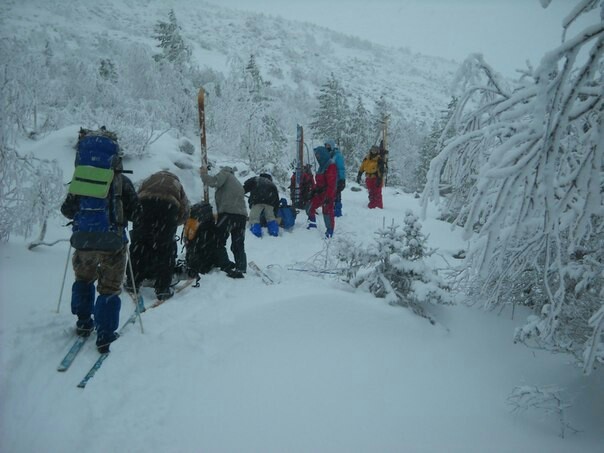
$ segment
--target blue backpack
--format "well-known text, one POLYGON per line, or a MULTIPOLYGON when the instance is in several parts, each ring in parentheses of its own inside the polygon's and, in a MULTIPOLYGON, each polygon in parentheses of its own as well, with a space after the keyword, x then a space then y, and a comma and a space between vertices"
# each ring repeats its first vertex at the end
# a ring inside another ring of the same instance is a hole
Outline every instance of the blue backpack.
POLYGON ((281 227, 286 230, 293 228, 296 219, 297 213, 296 209, 292 206, 288 206, 286 198, 282 198, 280 201, 280 206, 278 210, 277 215, 281 220, 281 227))
POLYGON ((122 200, 122 177, 115 178, 115 174, 123 172, 119 147, 116 136, 104 128, 96 131, 81 129, 77 146, 74 175, 69 187, 69 193, 79 197, 79 208, 73 220, 72 229, 71 245, 78 250, 116 251, 124 247, 124 220, 122 200))

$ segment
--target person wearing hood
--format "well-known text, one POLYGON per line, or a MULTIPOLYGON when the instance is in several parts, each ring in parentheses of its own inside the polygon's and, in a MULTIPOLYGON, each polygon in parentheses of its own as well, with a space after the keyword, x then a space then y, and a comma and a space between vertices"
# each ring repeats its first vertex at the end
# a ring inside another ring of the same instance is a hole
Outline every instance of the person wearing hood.
POLYGON ((322 145, 314 149, 315 156, 319 164, 315 179, 315 187, 311 201, 307 210, 308 220, 307 229, 316 228, 316 212, 319 207, 321 208, 326 228, 325 236, 329 238, 333 236, 335 225, 334 204, 337 191, 337 169, 336 165, 333 161, 327 148, 322 145))
POLYGON ((341 194, 345 187, 346 179, 346 174, 344 158, 340 150, 337 146, 335 140, 330 138, 325 141, 325 147, 330 153, 330 155, 336 166, 337 170, 337 190, 334 205, 334 213, 335 217, 342 217, 342 207, 341 194))
POLYGON ((383 209, 382 192, 382 179, 384 175, 384 161, 380 154, 380 150, 379 147, 375 145, 371 147, 369 154, 365 157, 360 166, 357 177, 357 183, 361 185, 361 178, 363 173, 367 174, 365 181, 368 191, 368 196, 369 200, 368 207, 372 209, 376 208, 383 209))
POLYGON ((183 225, 188 217, 190 204, 181 182, 176 175, 168 171, 160 171, 151 175, 142 182, 138 191, 138 195, 142 208, 142 214, 134 223, 131 233, 130 256, 135 281, 131 282, 131 275, 127 276, 126 288, 132 290, 134 286, 138 289, 144 279, 153 279, 155 292, 158 299, 165 300, 173 296, 172 279, 176 263, 177 249, 176 233, 178 225, 183 225))
POLYGON ((245 234, 247 219, 247 210, 243 186, 235 176, 233 167, 224 167, 214 176, 208 174, 208 167, 202 166, 200 172, 203 184, 215 188, 215 199, 217 214, 217 224, 218 258, 219 266, 230 278, 243 278, 247 268, 247 259, 245 251, 245 234), (234 270, 226 249, 226 245, 229 235, 231 239, 231 250, 233 254, 235 265, 234 270))

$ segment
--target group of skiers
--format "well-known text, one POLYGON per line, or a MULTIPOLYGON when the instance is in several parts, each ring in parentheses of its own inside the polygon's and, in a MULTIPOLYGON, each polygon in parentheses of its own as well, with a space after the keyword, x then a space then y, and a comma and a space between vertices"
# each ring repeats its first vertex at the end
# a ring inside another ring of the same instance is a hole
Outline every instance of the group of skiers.
MULTIPOLYGON (((121 156, 115 135, 102 128, 97 131, 82 129, 79 134, 75 170, 68 195, 61 208, 63 215, 72 220, 71 244, 75 250, 72 258, 75 280, 72 287, 71 310, 77 316, 76 331, 79 336, 89 336, 96 327, 97 333, 96 347, 101 354, 109 353, 109 344, 117 339, 122 285, 128 290, 136 292, 145 280, 152 280, 157 298, 163 301, 173 296, 173 279, 176 267, 178 227, 184 224, 182 238, 186 247, 185 270, 189 279, 218 268, 232 278, 243 278, 246 272, 245 231, 249 219, 244 194, 250 193, 248 202, 250 231, 255 237, 261 237, 265 225, 270 236, 279 236, 279 224, 292 227, 295 220, 287 217, 295 209, 282 200, 270 174, 264 173, 250 178, 241 184, 230 167, 222 167, 216 175, 209 175, 207 166, 199 169, 203 184, 215 188, 216 217, 209 202, 205 201, 192 206, 178 177, 169 171, 158 171, 144 180, 137 191, 121 167, 121 156), (230 236, 233 262, 225 247, 230 236), (128 247, 127 231, 128 221, 133 223, 128 247)), ((295 207, 305 208, 308 218, 307 229, 316 228, 317 209, 321 209, 326 228, 325 237, 330 238, 334 234, 335 218, 342 215, 341 193, 345 187, 344 159, 334 140, 329 139, 313 150, 319 166, 314 178, 309 165, 304 168, 300 190, 296 190, 294 175, 290 189, 298 194, 295 207)), ((367 174, 370 207, 382 207, 380 166, 372 149, 359 170, 358 183, 363 172, 367 174)))

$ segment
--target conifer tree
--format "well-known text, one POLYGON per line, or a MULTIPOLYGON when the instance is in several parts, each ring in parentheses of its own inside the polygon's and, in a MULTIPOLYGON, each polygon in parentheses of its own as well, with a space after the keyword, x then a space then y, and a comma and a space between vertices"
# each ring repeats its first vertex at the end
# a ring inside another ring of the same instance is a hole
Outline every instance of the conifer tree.
POLYGON ((353 165, 348 165, 349 168, 357 169, 365 154, 372 144, 371 121, 370 113, 365 107, 359 95, 355 107, 351 112, 351 114, 348 131, 342 145, 347 152, 346 157, 348 162, 353 163, 353 165))
POLYGON ((348 103, 347 94, 332 72, 330 77, 322 86, 318 97, 319 107, 315 112, 310 127, 313 132, 313 137, 322 140, 329 138, 334 139, 338 145, 342 147, 344 139, 348 130, 348 124, 350 116, 350 111, 348 103))
MULTIPOLYGON (((417 190, 422 191, 426 183, 426 176, 429 170, 430 163, 438 154, 441 148, 438 147, 439 140, 453 113, 458 100, 454 96, 449 103, 447 109, 442 118, 435 120, 432 126, 430 133, 423 142, 420 151, 420 162, 416 172, 417 190)), ((444 138, 444 142, 454 136, 456 130, 452 127, 447 132, 444 138)))
POLYGON ((101 59, 99 69, 99 74, 103 79, 113 83, 117 83, 117 73, 115 65, 110 59, 101 59))
POLYGON ((254 95, 255 100, 259 100, 261 99, 260 95, 262 88, 266 85, 260 73, 254 54, 251 54, 245 69, 245 76, 244 83, 246 84, 248 91, 254 95))
POLYGON ((157 46, 161 49, 161 53, 154 55, 154 59, 158 62, 167 61, 175 65, 180 66, 190 61, 191 52, 180 33, 181 29, 177 22, 176 16, 172 8, 168 15, 168 22, 160 21, 155 25, 154 29, 155 33, 154 38, 159 41, 157 46))
POLYGON ((448 287, 435 271, 424 260, 435 251, 428 249, 426 236, 422 233, 419 218, 409 210, 405 213, 403 229, 393 221, 390 226, 382 228, 376 231, 375 243, 367 247, 361 247, 345 239, 340 240, 337 249, 338 259, 346 265, 342 266, 347 270, 345 279, 353 286, 365 289, 378 298, 383 298, 392 305, 399 305, 410 308, 413 312, 434 322, 431 316, 424 310, 427 303, 451 304, 452 302, 448 287))

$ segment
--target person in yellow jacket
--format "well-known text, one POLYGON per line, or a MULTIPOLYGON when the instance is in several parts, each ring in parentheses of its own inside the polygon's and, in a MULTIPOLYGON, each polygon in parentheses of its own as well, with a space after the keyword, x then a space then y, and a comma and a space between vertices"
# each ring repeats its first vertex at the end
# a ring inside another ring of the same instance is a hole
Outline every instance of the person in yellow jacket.
POLYGON ((384 169, 384 163, 383 159, 380 155, 378 146, 372 146, 368 154, 364 159, 360 166, 357 177, 357 183, 361 184, 361 178, 363 173, 367 174, 365 180, 368 191, 369 202, 367 206, 371 209, 378 208, 383 209, 382 192, 382 180, 384 169))

